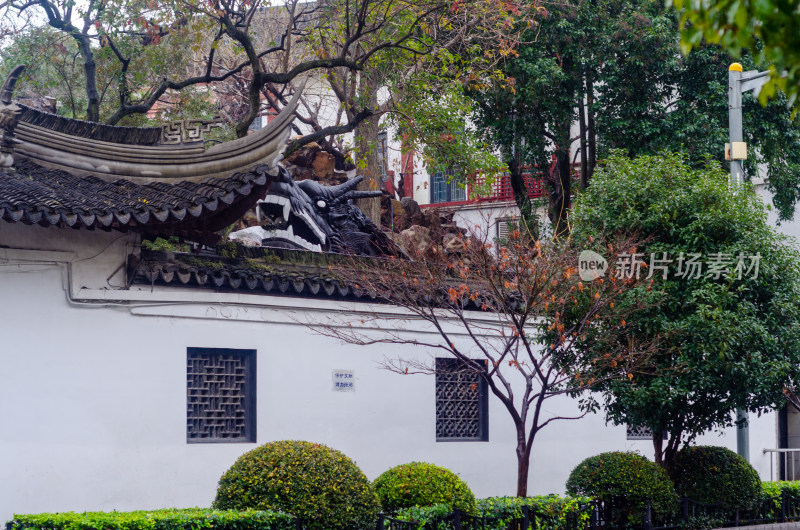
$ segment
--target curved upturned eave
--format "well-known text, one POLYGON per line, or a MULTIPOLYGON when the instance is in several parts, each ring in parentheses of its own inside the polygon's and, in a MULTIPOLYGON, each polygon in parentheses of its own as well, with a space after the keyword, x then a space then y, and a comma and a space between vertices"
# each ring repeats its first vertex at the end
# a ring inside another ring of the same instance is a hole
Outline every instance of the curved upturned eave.
POLYGON ((208 149, 198 146, 165 145, 141 146, 109 142, 74 136, 20 121, 15 131, 17 139, 21 141, 15 148, 15 155, 24 156, 43 166, 63 170, 76 175, 93 175, 104 180, 116 180, 121 178, 141 184, 179 180, 198 182, 211 177, 225 177, 235 172, 246 171, 258 164, 276 165, 285 149, 294 115, 303 87, 302 83, 288 105, 265 127, 245 137, 213 146, 208 149))

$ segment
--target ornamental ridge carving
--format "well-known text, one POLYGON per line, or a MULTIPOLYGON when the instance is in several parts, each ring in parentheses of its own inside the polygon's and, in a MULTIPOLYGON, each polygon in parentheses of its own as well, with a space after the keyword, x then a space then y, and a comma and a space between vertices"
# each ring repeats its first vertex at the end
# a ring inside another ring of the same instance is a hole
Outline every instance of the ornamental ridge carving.
POLYGON ((206 134, 215 128, 222 127, 223 123, 220 121, 210 121, 195 119, 187 119, 168 123, 162 125, 161 140, 161 144, 166 145, 173 145, 187 143, 203 142, 206 134))
POLYGON ((13 159, 14 145, 20 142, 14 138, 14 128, 16 127, 22 109, 17 104, 12 102, 13 92, 17 81, 24 69, 26 65, 19 65, 13 69, 7 78, 0 92, 0 130, 2 130, 2 138, 0 141, 0 167, 9 167, 13 165, 13 159))

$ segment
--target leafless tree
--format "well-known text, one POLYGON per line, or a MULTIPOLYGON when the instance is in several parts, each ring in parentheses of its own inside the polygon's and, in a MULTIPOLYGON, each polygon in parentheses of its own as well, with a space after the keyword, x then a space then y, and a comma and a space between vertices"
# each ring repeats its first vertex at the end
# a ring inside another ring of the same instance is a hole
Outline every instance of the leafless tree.
MULTIPOLYGON (((382 330, 379 322, 383 316, 377 312, 366 319, 376 322, 355 327, 343 317, 313 323, 312 330, 355 345, 410 344, 459 360, 463 369, 475 372, 507 410, 516 428, 517 496, 526 496, 533 444, 540 431, 555 421, 581 418, 586 412, 551 416, 544 405, 553 399, 577 394, 602 380, 630 377, 654 350, 654 343, 639 344, 628 332, 626 316, 613 302, 639 280, 603 276, 588 282, 580 279, 578 271, 578 251, 570 241, 531 241, 513 227, 507 241, 491 242, 485 233, 465 239, 461 251, 448 252, 436 247, 412 260, 393 258, 365 263, 355 260, 341 271, 344 280, 374 294, 378 300, 401 308, 409 316, 410 330, 426 326, 432 333, 424 336, 382 330), (609 354, 600 360, 585 358, 581 351, 590 346, 594 352, 606 345, 609 354), (598 333, 599 323, 612 332, 598 333)), ((435 364, 404 358, 386 359, 382 367, 401 374, 435 373, 435 364)), ((607 244, 611 261, 632 247, 630 240, 618 240, 607 244)))

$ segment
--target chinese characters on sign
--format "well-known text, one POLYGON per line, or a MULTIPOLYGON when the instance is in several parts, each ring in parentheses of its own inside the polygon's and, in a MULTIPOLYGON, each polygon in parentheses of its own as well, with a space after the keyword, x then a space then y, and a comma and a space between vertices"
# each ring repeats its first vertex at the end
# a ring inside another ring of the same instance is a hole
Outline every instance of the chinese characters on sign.
POLYGON ((649 254, 649 259, 644 253, 637 253, 619 254, 613 274, 617 278, 639 278, 644 277, 648 279, 655 277, 666 279, 670 278, 697 279, 704 277, 713 279, 730 278, 740 280, 744 278, 758 278, 761 254, 747 255, 741 252, 737 255, 717 252, 704 256, 699 253, 683 253, 673 256, 665 252, 649 254))
POLYGON ((333 370, 332 375, 332 390, 342 392, 352 392, 355 390, 354 381, 354 374, 352 370, 333 370))

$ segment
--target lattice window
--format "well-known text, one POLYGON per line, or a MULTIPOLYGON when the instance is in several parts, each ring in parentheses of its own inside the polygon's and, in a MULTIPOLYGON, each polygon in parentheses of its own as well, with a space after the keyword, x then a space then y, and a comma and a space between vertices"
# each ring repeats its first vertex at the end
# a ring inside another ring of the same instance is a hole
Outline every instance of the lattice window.
POLYGON ((206 348, 187 348, 187 442, 256 442, 255 407, 255 375, 256 359, 255 350, 214 349, 206 348))
MULTIPOLYGON (((653 431, 649 427, 638 425, 640 426, 635 426, 627 425, 627 440, 652 440, 653 436, 653 431)), ((664 439, 668 439, 666 433, 664 433, 664 439)))
MULTIPOLYGON (((458 359, 436 358, 436 441, 488 441, 488 396, 485 382, 473 367, 466 367, 458 359)), ((484 365, 485 371, 485 361, 476 361, 484 365)))

